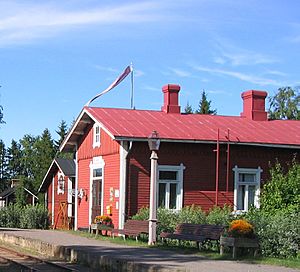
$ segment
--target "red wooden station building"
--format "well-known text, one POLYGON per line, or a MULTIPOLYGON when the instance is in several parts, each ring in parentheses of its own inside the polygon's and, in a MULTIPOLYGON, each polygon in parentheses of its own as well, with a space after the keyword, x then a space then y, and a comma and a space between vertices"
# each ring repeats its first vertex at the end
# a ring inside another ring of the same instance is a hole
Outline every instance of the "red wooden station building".
MULTIPOLYGON (((147 141, 152 131, 157 131, 161 141, 158 153, 157 201, 157 206, 179 211, 183 206, 195 204, 207 210, 215 205, 222 206, 226 203, 233 206, 234 210, 248 210, 250 205, 259 206, 260 186, 269 178, 269 163, 274 164, 276 160, 284 164, 293 159, 300 149, 300 121, 280 120, 269 120, 265 108, 266 92, 252 90, 242 93, 243 110, 240 116, 229 116, 190 114, 181 113, 179 102, 180 86, 170 84, 163 87, 163 104, 161 111, 111 108, 84 107, 60 148, 62 152, 75 152, 74 178, 68 180, 68 190, 64 191, 66 203, 71 201, 73 209, 69 208, 70 217, 74 218, 74 229, 87 228, 92 222, 96 215, 105 214, 111 215, 115 227, 122 228, 127 218, 137 213, 140 208, 150 205, 150 152, 147 141)), ((45 192, 45 200, 54 220, 59 210, 60 201, 53 201, 58 198, 59 175, 64 171, 51 165, 49 170, 40 188, 40 192, 45 192)))

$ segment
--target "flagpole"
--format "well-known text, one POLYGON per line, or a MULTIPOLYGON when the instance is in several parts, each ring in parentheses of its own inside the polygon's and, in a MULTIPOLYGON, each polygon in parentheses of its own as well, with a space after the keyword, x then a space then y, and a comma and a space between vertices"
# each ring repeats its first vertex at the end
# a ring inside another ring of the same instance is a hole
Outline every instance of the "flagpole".
POLYGON ((134 73, 132 61, 131 63, 131 109, 134 109, 134 73))

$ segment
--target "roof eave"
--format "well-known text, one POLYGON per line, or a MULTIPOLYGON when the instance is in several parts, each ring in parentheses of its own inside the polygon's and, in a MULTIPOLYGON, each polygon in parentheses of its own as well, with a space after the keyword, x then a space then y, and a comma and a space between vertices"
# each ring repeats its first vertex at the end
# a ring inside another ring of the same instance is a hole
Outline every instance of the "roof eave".
MULTIPOLYGON (((240 145, 259 146, 266 147, 283 148, 296 149, 300 149, 300 145, 292 144, 287 144, 267 143, 261 143, 237 142, 231 141, 228 143, 233 144, 240 145)), ((190 143, 209 144, 216 144, 217 140, 200 140, 180 139, 161 139, 161 142, 165 142, 186 143, 190 143)), ((149 140, 147 138, 139 137, 137 137, 115 136, 115 140, 122 141, 130 141, 145 142, 149 140)), ((226 144, 229 142, 227 141, 219 141, 220 144, 226 144)))

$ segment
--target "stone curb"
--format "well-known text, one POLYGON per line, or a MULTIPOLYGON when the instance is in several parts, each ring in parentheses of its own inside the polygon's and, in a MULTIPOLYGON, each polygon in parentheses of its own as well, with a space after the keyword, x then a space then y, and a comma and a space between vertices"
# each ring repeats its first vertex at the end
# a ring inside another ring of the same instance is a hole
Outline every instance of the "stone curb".
POLYGON ((57 258, 62 260, 84 265, 86 265, 94 269, 101 269, 101 271, 127 271, 132 272, 136 271, 147 272, 154 272, 159 271, 163 272, 170 271, 187 271, 184 269, 178 268, 176 269, 164 266, 144 264, 104 255, 101 255, 101 253, 95 253, 59 245, 55 245, 35 239, 22 237, 15 235, 10 235, 6 233, 0 233, 0 240, 4 242, 33 250, 38 252, 46 256, 51 257, 57 258))

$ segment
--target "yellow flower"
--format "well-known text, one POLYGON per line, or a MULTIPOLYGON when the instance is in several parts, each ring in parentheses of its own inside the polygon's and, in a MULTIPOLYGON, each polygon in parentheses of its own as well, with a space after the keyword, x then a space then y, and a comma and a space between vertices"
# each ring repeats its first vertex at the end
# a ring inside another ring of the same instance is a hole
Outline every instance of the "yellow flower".
POLYGON ((236 237, 249 237, 253 236, 254 232, 254 229, 252 225, 248 222, 246 220, 240 219, 241 220, 236 220, 232 221, 228 230, 228 234, 231 236, 236 237))

